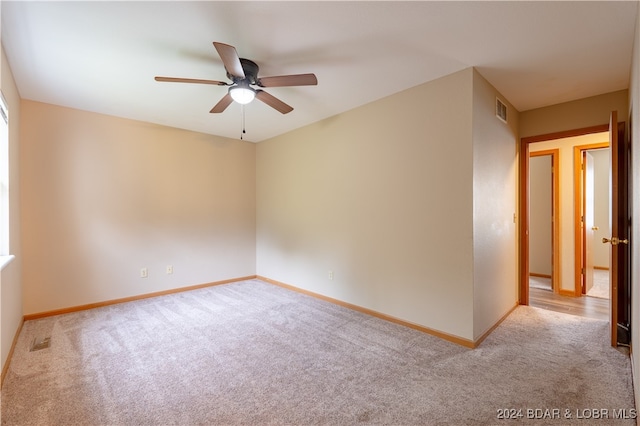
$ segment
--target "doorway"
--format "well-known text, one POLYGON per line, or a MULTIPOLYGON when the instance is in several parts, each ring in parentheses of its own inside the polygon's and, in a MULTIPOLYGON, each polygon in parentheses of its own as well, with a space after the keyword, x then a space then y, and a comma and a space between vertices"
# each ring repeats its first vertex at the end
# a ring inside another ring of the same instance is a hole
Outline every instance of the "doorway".
POLYGON ((575 146, 574 151, 574 192, 575 258, 575 295, 600 298, 608 301, 610 297, 609 278, 610 261, 609 254, 609 246, 602 243, 603 238, 607 238, 611 235, 610 216, 611 195, 610 190, 610 151, 608 142, 594 144, 575 146))
POLYGON ((529 231, 530 239, 529 262, 530 266, 529 281, 529 287, 558 293, 560 265, 559 258, 560 250, 559 246, 560 204, 560 175, 559 148, 532 152, 529 159, 530 177, 530 218, 529 231))
MULTIPOLYGON (((609 157, 611 197, 610 207, 611 235, 607 238, 603 238, 602 242, 610 245, 609 279, 610 297, 608 320, 611 332, 611 346, 628 345, 630 331, 629 327, 630 297, 630 256, 629 243, 631 206, 628 201, 630 184, 630 167, 629 140, 625 133, 625 122, 617 122, 617 112, 612 110, 608 124, 570 131, 524 138, 521 139, 519 156, 520 184, 519 209, 521 216, 519 231, 520 251, 520 283, 519 304, 529 305, 530 298, 529 279, 530 266, 529 261, 529 222, 530 218, 529 207, 529 158, 531 146, 559 139, 594 136, 601 139, 585 143, 602 142, 602 138, 609 141, 611 153, 609 157)), ((576 299, 585 300, 594 300, 598 299, 582 296, 582 282, 577 279, 576 253, 582 250, 574 234, 564 238, 564 241, 574 240, 574 244, 564 245, 561 264, 566 263, 570 265, 569 272, 565 267, 560 277, 559 293, 568 292, 576 299)), ((578 226, 575 221, 575 211, 570 211, 570 234, 578 226)), ((561 148, 561 163, 565 164, 568 158, 570 171, 574 155, 564 155, 561 148)), ((575 197, 575 181, 569 180, 570 198, 575 197)), ((572 206, 573 200, 565 202, 561 200, 561 205, 572 206)), ((564 237, 567 227, 561 225, 562 231, 560 235, 564 237)), ((565 220, 566 213, 562 213, 562 219, 565 220)))
POLYGON ((521 142, 521 160, 520 164, 521 184, 520 210, 521 214, 520 230, 521 252, 521 270, 520 303, 563 312, 607 320, 609 309, 607 300, 587 297, 576 291, 574 258, 576 248, 574 234, 574 199, 573 162, 574 146, 608 141, 608 124, 591 128, 530 138, 524 138, 521 142), (555 150, 553 158, 555 188, 551 190, 556 213, 552 214, 554 228, 551 237, 554 244, 547 258, 553 266, 551 270, 554 291, 541 292, 538 288, 529 288, 531 275, 536 276, 538 271, 529 268, 535 266, 530 258, 530 246, 535 242, 534 229, 530 229, 534 213, 534 204, 529 200, 536 188, 529 175, 536 166, 532 166, 531 161, 539 161, 535 158, 547 156, 547 164, 549 164, 551 150, 555 150))

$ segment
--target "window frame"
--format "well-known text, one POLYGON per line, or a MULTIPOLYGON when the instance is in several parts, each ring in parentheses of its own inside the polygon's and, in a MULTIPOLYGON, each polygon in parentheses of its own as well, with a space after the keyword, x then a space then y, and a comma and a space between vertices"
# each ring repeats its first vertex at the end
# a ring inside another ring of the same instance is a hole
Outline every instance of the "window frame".
POLYGON ((9 214, 9 191, 10 190, 9 181, 9 112, 8 105, 2 92, 0 89, 0 256, 6 256, 10 255, 9 214))

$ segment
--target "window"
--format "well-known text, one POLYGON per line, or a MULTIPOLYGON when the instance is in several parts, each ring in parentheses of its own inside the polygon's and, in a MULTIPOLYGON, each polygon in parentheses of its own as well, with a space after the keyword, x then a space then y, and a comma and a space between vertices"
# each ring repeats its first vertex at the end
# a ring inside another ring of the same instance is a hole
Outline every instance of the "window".
POLYGON ((9 163, 9 142, 8 123, 9 115, 6 101, 0 91, 0 256, 9 255, 9 163))

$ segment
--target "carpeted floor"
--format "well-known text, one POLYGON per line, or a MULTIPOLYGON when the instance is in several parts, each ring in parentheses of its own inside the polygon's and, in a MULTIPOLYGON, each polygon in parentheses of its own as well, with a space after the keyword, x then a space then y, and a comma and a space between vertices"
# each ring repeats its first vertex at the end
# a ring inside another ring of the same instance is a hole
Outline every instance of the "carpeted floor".
POLYGON ((356 424, 422 425, 567 424, 566 414, 577 424, 635 424, 634 420, 611 420, 615 410, 625 410, 629 418, 634 405, 629 357, 608 346, 608 323, 526 307, 519 307, 475 350, 466 349, 432 336, 256 280, 246 281, 27 322, 23 328, 2 391, 2 425, 270 425, 337 425, 356 424), (28 352, 34 337, 52 336, 51 348, 28 352), (607 409, 609 419, 584 421, 575 418, 592 413, 594 409, 607 409), (515 420, 500 420, 497 414, 506 413, 523 416, 515 420), (545 413, 558 414, 560 419, 534 419, 545 413))

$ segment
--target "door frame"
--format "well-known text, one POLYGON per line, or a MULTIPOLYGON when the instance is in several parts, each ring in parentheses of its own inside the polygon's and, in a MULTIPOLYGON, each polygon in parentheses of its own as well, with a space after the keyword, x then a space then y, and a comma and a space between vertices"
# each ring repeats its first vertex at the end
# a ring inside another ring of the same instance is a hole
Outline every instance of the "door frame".
POLYGON ((520 215, 519 234, 519 304, 524 305, 529 305, 529 222, 530 218, 529 211, 529 158, 530 152, 529 145, 533 143, 597 133, 606 132, 609 130, 609 123, 600 125, 565 131, 520 138, 519 167, 519 211, 520 215))
POLYGON ((552 261, 551 274, 552 290, 555 294, 559 292, 559 284, 561 264, 560 263, 560 211, 560 150, 557 148, 540 151, 529 152, 528 163, 532 157, 545 156, 551 156, 552 171, 552 201, 552 261))
POLYGON ((610 147, 609 141, 605 142, 574 146, 574 160, 573 164, 574 176, 574 240, 575 247, 574 254, 574 273, 575 281, 574 296, 578 297, 582 295, 582 288, 584 277, 582 272, 584 260, 584 253, 585 247, 584 234, 582 225, 583 195, 584 190, 582 186, 583 180, 582 160, 584 152, 595 149, 601 149, 610 147))

